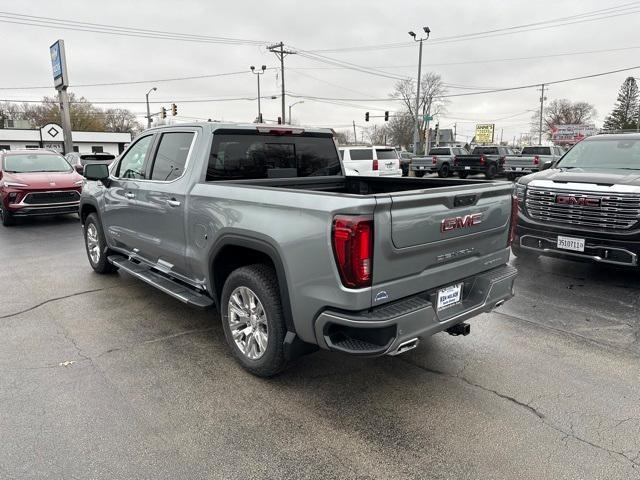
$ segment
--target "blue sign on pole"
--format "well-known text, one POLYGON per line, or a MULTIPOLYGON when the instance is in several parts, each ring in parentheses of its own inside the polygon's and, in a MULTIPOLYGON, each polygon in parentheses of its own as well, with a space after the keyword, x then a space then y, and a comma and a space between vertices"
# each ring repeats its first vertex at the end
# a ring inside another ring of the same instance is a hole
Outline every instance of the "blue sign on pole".
POLYGON ((66 69, 66 64, 64 44, 64 40, 59 40, 50 46, 50 54, 53 74, 54 82, 54 86, 57 88, 66 88, 68 85, 68 81, 66 69))

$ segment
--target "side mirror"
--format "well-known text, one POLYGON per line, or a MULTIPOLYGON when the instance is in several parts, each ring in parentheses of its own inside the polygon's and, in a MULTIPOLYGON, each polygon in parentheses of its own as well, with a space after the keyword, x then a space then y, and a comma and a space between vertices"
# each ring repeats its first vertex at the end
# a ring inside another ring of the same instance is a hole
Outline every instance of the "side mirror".
POLYGON ((107 185, 109 177, 109 173, 108 166, 104 164, 89 164, 84 167, 84 176, 87 180, 100 181, 107 185))
POLYGON ((549 169, 553 167, 554 163, 554 161, 547 161, 543 163, 540 169, 541 171, 549 169))
POLYGON ((84 166, 80 164, 76 164, 74 167, 75 171, 80 174, 82 175, 84 171, 84 166))

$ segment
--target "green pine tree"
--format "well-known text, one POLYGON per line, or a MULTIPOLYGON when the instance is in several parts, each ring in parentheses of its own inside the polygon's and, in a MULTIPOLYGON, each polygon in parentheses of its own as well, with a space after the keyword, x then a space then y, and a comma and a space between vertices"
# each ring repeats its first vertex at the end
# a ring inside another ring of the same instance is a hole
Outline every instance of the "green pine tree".
POLYGON ((637 126, 638 116, 640 113, 640 106, 638 100, 639 95, 638 88, 636 81, 633 77, 629 77, 623 82, 618 95, 616 104, 610 115, 606 117, 603 127, 606 130, 635 130, 637 126))

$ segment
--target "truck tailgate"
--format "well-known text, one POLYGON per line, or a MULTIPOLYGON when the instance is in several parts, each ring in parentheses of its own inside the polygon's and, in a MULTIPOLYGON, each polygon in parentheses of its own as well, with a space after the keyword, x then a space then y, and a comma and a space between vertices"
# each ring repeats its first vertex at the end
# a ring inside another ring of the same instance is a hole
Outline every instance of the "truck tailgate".
POLYGON ((482 157, 481 155, 459 155, 455 157, 455 164, 461 166, 466 166, 479 167, 484 168, 484 161, 481 161, 482 157))
POLYGON ((506 156, 505 167, 519 167, 530 168, 539 165, 534 165, 534 156, 506 156))
POLYGON ((468 185, 437 188, 418 192, 393 193, 385 197, 379 196, 375 214, 375 231, 372 303, 376 305, 453 282, 506 263, 509 257, 507 245, 512 203, 512 185, 503 181, 483 185, 468 185))

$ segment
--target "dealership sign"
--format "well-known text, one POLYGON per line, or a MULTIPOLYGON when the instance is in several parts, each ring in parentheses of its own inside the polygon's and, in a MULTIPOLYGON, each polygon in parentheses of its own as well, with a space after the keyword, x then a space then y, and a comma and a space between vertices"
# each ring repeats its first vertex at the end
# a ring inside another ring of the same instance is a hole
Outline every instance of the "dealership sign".
POLYGON ((50 54, 53 74, 54 82, 54 86, 58 89, 68 87, 68 82, 66 64, 66 60, 64 44, 64 40, 59 40, 50 46, 50 54))
POLYGON ((475 142, 479 144, 488 144, 493 143, 494 139, 494 135, 495 125, 493 124, 477 124, 475 131, 475 142))
POLYGON ((598 130, 594 124, 566 124, 562 125, 555 125, 551 127, 551 138, 554 144, 574 144, 589 136, 597 134, 598 130))

